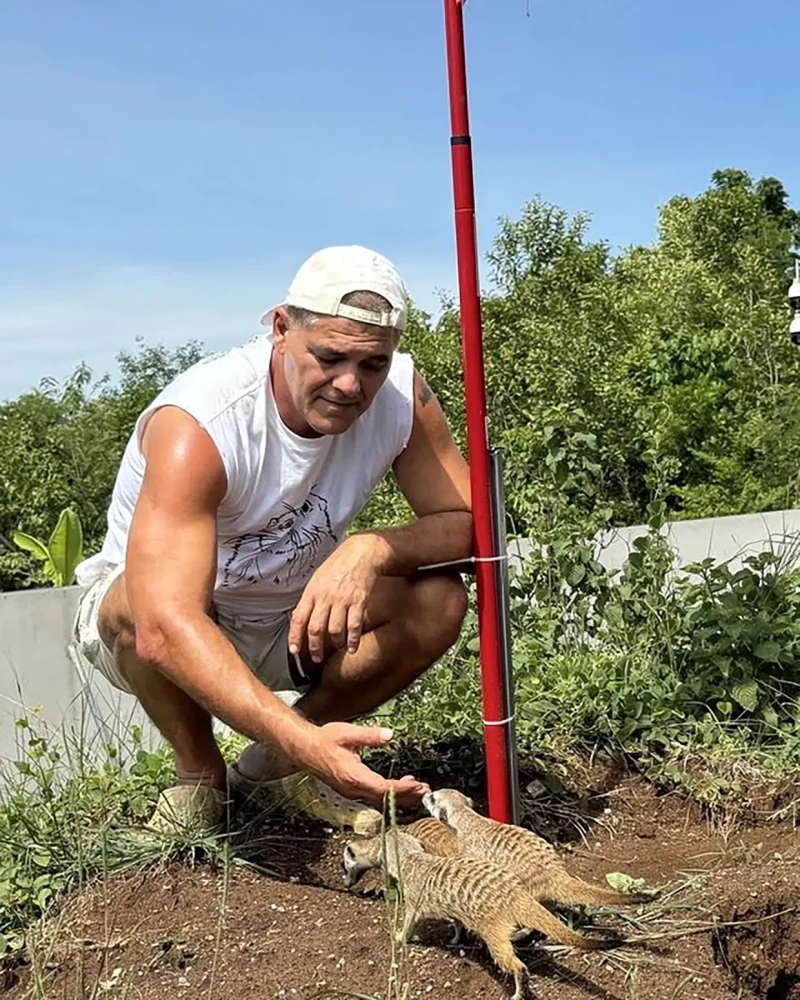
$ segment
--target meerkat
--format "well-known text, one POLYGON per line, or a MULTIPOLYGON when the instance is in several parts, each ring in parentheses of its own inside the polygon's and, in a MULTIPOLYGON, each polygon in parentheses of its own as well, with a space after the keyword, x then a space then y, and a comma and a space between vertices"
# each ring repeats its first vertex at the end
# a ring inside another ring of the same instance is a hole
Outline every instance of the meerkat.
POLYGON ((511 824, 504 824, 475 812, 471 799, 454 789, 442 789, 425 794, 423 803, 433 817, 447 824, 455 833, 460 854, 480 860, 486 859, 515 874, 535 899, 556 904, 625 906, 652 901, 652 894, 623 893, 587 882, 568 873, 561 857, 553 846, 530 830, 511 824))
POLYGON ((458 839, 454 831, 446 824, 431 816, 425 816, 401 828, 402 832, 407 833, 419 841, 427 853, 443 856, 451 856, 459 853, 458 839))
POLYGON ((406 943, 418 922, 425 919, 443 919, 453 921, 471 931, 484 942, 498 967, 514 976, 515 988, 512 1000, 522 1000, 527 969, 514 951, 513 938, 520 930, 537 930, 561 944, 585 950, 608 947, 605 939, 587 937, 570 929, 530 895, 516 875, 488 861, 469 858, 462 855, 438 856, 425 851, 421 843, 401 827, 373 837, 349 841, 345 847, 343 857, 346 885, 353 886, 367 870, 384 865, 392 878, 400 883, 404 904, 404 922, 396 938, 401 943, 406 943))

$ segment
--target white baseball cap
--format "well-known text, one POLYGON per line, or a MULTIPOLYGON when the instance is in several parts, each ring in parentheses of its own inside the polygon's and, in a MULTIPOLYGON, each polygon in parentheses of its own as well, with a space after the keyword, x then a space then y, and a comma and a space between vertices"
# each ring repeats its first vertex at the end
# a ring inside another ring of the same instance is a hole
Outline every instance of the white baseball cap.
MULTIPOLYGON (((374 251, 358 245, 324 247, 310 256, 299 268, 282 303, 330 316, 339 316, 372 325, 391 327, 401 330, 405 328, 407 312, 406 291, 396 267, 385 257, 374 251), (362 290, 374 292, 384 297, 391 305, 391 309, 378 312, 342 304, 342 298, 351 292, 362 290)), ((276 305, 261 316, 260 323, 266 326, 271 325, 276 305)))

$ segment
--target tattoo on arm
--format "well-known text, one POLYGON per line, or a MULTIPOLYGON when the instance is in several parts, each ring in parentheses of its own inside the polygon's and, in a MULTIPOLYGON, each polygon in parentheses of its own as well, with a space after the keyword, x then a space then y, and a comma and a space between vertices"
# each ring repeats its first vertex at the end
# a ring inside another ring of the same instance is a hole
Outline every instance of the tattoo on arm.
POLYGON ((422 406, 426 406, 432 397, 432 392, 422 377, 420 376, 419 383, 420 381, 419 392, 419 400, 422 406))

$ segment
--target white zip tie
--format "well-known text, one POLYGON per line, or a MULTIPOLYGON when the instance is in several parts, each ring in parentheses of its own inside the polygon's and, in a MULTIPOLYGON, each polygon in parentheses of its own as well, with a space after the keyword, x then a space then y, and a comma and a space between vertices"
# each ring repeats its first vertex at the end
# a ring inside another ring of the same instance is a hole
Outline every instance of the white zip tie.
POLYGON ((495 726, 506 725, 512 722, 515 718, 515 713, 511 714, 513 715, 501 720, 490 720, 482 719, 484 726, 495 726))
POLYGON ((479 557, 475 556, 454 560, 430 564, 418 567, 418 571, 428 570, 469 563, 495 562, 508 561, 508 554, 502 554, 500 555, 485 557, 479 557))

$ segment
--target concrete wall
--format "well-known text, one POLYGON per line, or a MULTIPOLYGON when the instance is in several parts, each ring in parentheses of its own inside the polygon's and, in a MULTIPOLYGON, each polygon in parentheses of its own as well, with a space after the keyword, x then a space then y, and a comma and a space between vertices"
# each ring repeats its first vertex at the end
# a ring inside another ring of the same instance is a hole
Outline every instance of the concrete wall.
POLYGON ((49 727, 64 728, 89 751, 102 750, 102 743, 107 742, 122 749, 129 745, 129 727, 134 721, 142 725, 146 743, 151 744, 155 737, 152 727, 132 697, 117 691, 97 674, 85 677, 66 652, 80 587, 48 588, 22 592, 0 593, 0 760, 17 759, 18 740, 25 735, 17 729, 16 720, 31 713, 32 708, 41 707, 39 718, 49 727))
MULTIPOLYGON (((666 525, 664 531, 675 554, 675 569, 711 557, 718 563, 729 562, 733 571, 739 568, 747 557, 769 549, 783 557, 787 564, 795 564, 800 556, 800 509, 759 514, 681 521, 666 525)), ((596 539, 598 560, 609 569, 619 568, 631 552, 634 539, 647 533, 646 526, 630 526, 603 533, 596 539)), ((512 566, 529 554, 535 543, 530 540, 524 539, 512 542, 509 547, 512 566)))
MULTIPOLYGON (((84 677, 65 651, 80 590, 76 587, 0 594, 0 759, 16 758, 18 733, 14 721, 34 706, 42 706, 41 718, 52 727, 66 726, 70 732, 81 733, 84 744, 97 747, 100 740, 121 747, 128 745, 127 728, 133 721, 142 725, 146 744, 158 739, 134 699, 115 690, 96 674, 84 677)), ((783 553, 793 563, 800 550, 800 511, 791 510, 764 514, 679 522, 666 527, 679 566, 709 557, 739 565, 745 556, 768 549, 783 553)), ((647 529, 638 526, 615 530, 599 538, 600 560, 610 568, 619 566, 629 554, 633 540, 647 529)), ((531 551, 532 541, 516 541, 509 546, 513 561, 531 551)))

